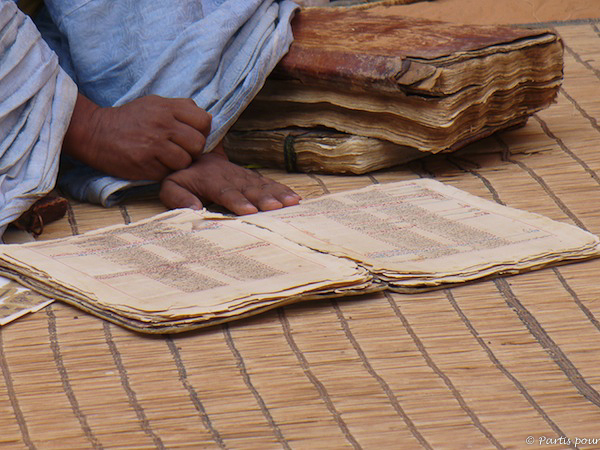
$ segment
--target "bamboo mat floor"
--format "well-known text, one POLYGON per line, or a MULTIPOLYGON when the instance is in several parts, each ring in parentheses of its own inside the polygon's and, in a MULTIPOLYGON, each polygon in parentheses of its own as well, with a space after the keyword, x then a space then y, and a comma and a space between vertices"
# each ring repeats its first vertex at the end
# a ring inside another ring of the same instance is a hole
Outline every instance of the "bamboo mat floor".
MULTIPOLYGON (((410 295, 383 293, 353 298, 294 305, 230 324, 183 335, 152 337, 135 334, 58 303, 0 329, 0 447, 40 449, 138 448, 336 449, 341 448, 394 449, 574 448, 576 438, 589 440, 578 448, 600 448, 600 259, 426 294, 410 295)), ((525 127, 486 139, 457 154, 427 158, 400 168, 354 177, 295 174, 269 170, 264 173, 295 188, 305 199, 370 184, 430 176, 469 192, 514 207, 526 209, 600 234, 600 22, 593 22, 556 27, 565 42, 565 80, 556 104, 532 117, 525 127)), ((67 218, 46 228, 44 239, 80 233, 106 225, 135 221, 164 210, 154 198, 106 210, 73 201, 67 218)))

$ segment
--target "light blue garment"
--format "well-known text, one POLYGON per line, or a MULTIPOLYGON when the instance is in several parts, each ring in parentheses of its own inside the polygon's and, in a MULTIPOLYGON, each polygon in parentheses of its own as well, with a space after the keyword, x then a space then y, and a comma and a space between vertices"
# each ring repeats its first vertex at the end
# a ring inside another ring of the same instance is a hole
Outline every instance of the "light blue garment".
POLYGON ((60 69, 56 55, 50 50, 29 18, 19 11, 12 1, 0 0, 0 237, 8 224, 18 218, 34 201, 54 187, 63 137, 68 126, 77 95, 77 88, 71 79, 60 69))
MULTIPOLYGON (((45 38, 60 57, 61 65, 70 72, 82 93, 101 106, 118 106, 147 94, 190 98, 214 116, 205 151, 210 151, 215 147, 264 83, 265 79, 288 49, 292 39, 290 20, 298 5, 289 0, 183 0, 164 2, 153 0, 46 0, 47 12, 36 21, 45 38)), ((118 201, 123 188, 139 184, 96 173, 90 183, 90 168, 68 172, 59 182, 74 197, 108 206, 118 201)))

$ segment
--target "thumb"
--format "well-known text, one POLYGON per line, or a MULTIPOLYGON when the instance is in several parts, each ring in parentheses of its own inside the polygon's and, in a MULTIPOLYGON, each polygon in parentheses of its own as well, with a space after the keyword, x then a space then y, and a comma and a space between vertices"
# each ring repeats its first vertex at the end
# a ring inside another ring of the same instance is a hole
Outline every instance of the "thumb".
POLYGON ((203 205, 199 198, 189 191, 172 180, 170 179, 166 179, 162 182, 159 194, 159 198, 164 205, 170 209, 181 208, 189 208, 197 210, 202 210, 203 205))

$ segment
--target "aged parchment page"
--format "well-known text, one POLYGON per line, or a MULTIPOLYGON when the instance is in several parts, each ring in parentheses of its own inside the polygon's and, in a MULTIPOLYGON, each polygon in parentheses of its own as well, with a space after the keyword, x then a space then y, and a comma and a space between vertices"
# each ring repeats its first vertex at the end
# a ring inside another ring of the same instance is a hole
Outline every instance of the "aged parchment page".
POLYGON ((444 283, 463 282, 501 272, 521 271, 568 259, 583 259, 598 255, 600 241, 596 236, 578 228, 531 213, 503 206, 478 197, 431 179, 420 179, 403 182, 375 185, 363 189, 335 194, 304 202, 299 206, 240 218, 244 221, 266 227, 297 242, 325 252, 354 259, 398 288, 435 286, 444 283))
POLYGON ((200 212, 189 210, 175 210, 135 224, 111 227, 78 236, 17 246, 8 245, 0 249, 8 266, 44 284, 74 303, 94 302, 95 307, 134 318, 151 320, 224 315, 247 310, 251 305, 309 293, 348 288, 363 288, 369 285, 370 273, 350 261, 315 252, 258 227, 218 215, 205 216, 200 212))
POLYGON ((23 287, 14 281, 0 276, 0 326, 5 325, 29 313, 36 312, 54 301, 28 289, 23 287))

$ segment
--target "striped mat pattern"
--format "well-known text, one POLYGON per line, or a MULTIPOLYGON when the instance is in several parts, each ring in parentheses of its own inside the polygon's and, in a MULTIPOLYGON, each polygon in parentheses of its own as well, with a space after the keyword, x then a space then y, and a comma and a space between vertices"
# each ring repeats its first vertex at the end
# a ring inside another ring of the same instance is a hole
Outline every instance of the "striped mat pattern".
MULTIPOLYGON (((413 296, 385 293, 293 305, 233 323, 183 335, 148 337, 127 331, 58 303, 0 329, 0 448, 57 449, 117 448, 365 449, 528 448, 600 448, 600 259, 413 296)), ((565 81, 555 105, 531 118, 526 126, 476 143, 459 153, 430 157, 405 166, 362 176, 291 174, 265 169, 264 174, 286 183, 306 198, 367 185, 428 176, 499 203, 529 210, 600 234, 600 21, 554 24, 565 42, 565 81)), ((133 222, 164 210, 154 197, 106 210, 72 201, 67 219, 48 226, 42 238, 48 239, 80 233, 106 225, 133 222)))

